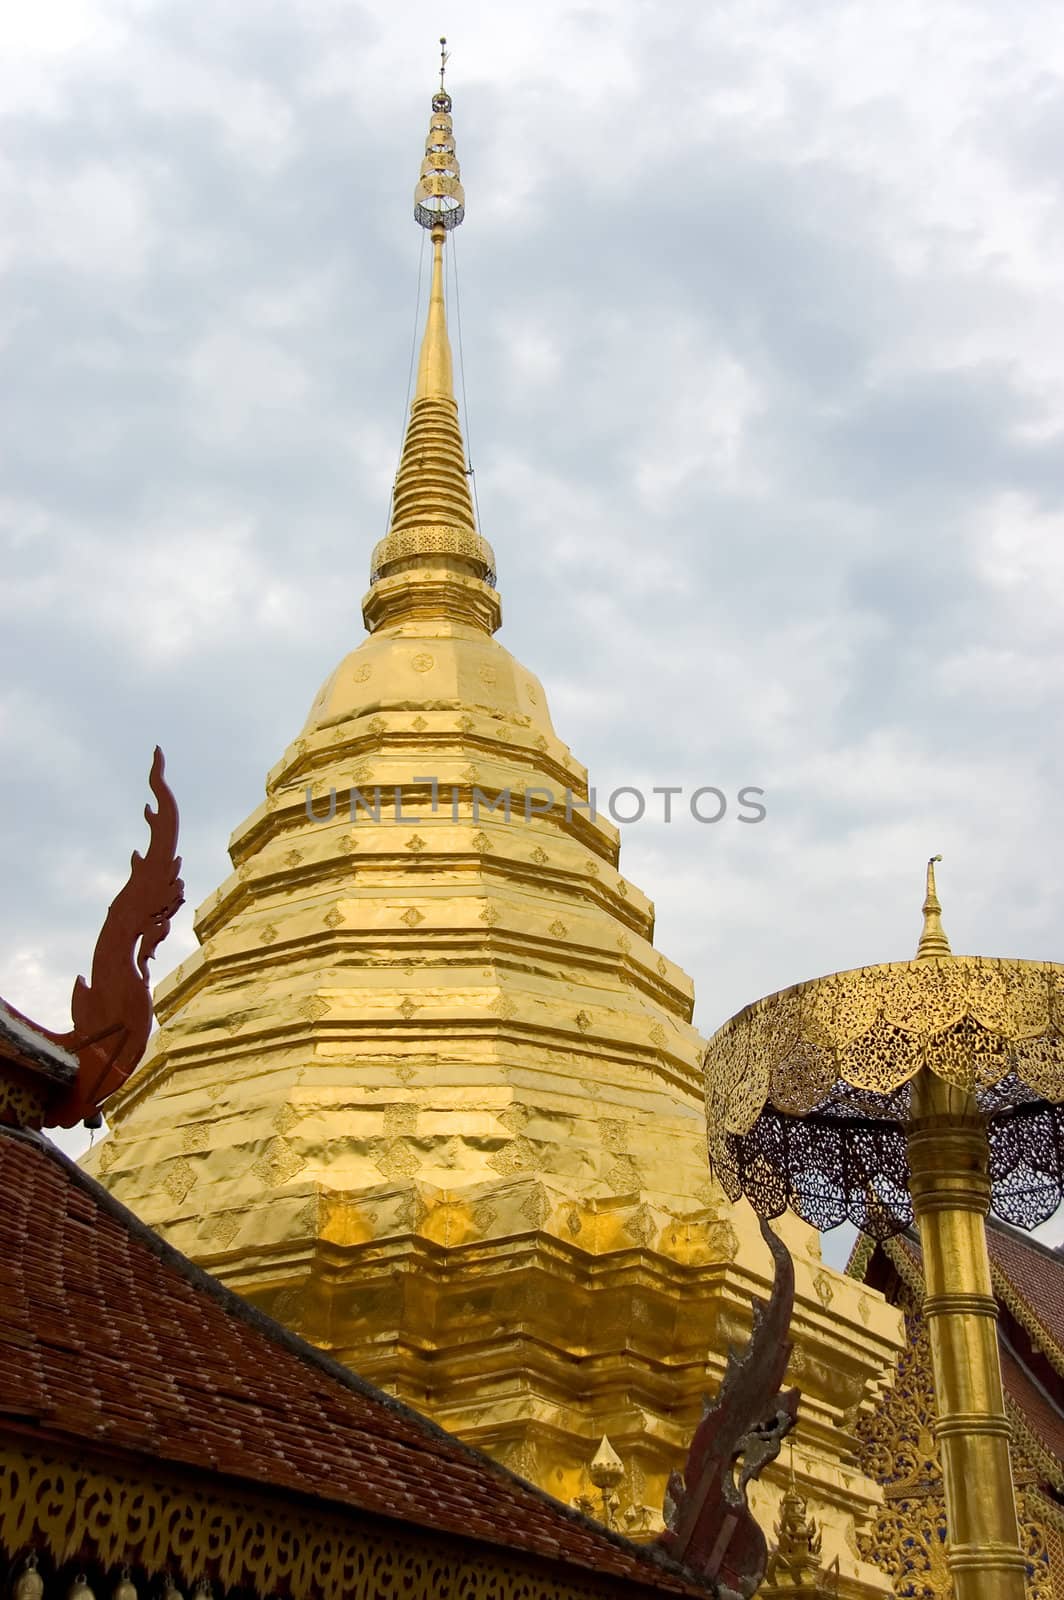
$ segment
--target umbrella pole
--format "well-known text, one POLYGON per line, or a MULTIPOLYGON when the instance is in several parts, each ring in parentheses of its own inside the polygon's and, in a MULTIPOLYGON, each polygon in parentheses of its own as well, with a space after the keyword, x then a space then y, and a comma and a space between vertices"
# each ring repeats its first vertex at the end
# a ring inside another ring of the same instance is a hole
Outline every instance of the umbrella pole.
POLYGON ((1026 1563, 1020 1548, 1009 1448, 1010 1428, 1004 1405, 997 1335, 997 1305, 992 1291, 985 1225, 990 1196, 986 1126, 972 1098, 923 1068, 914 1083, 908 1147, 913 1205, 921 1240, 926 1292, 922 1307, 929 1331, 937 1409, 936 1433, 944 1478, 949 1564, 957 1600, 1024 1600, 1026 1563))

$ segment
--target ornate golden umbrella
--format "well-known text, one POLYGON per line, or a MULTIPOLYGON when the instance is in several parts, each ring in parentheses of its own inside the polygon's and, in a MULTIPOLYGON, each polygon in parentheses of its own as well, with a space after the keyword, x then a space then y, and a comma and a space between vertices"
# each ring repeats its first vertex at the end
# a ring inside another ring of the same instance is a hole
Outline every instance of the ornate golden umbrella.
POLYGON ((813 1225, 827 1230, 846 1220, 876 1237, 887 1237, 917 1220, 921 1239, 949 1535, 949 1561, 958 1600, 1023 1600, 1025 1564, 1019 1547, 984 1219, 989 1209, 1027 1229, 1049 1218, 1064 1195, 1064 993, 1064 967, 1050 963, 953 956, 942 927, 934 874, 934 857, 928 866, 923 930, 915 961, 866 967, 813 980, 764 998, 736 1014, 709 1042, 705 1062, 711 1161, 731 1198, 745 1194, 762 1216, 775 1217, 789 1206, 813 1225))

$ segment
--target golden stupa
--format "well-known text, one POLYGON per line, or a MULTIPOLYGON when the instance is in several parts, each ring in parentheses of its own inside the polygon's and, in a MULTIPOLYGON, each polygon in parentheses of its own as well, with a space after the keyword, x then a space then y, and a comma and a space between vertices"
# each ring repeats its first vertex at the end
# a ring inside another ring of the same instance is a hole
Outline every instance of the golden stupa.
MULTIPOLYGON (((501 620, 492 551, 476 527, 453 383, 444 296, 443 248, 464 207, 447 92, 435 94, 415 213, 432 234, 432 285, 417 380, 387 535, 374 551, 363 615, 369 636, 343 660, 315 697, 305 726, 268 776, 265 801, 231 837, 232 874, 197 911, 198 948, 157 990, 158 1028, 141 1069, 107 1108, 111 1130, 86 1161, 119 1198, 194 1260, 315 1343, 562 1499, 598 1507, 591 1465, 605 1436, 623 1465, 616 1525, 636 1535, 659 1529, 666 1477, 679 1463, 732 1342, 746 1338, 752 1295, 767 1293, 771 1265, 748 1207, 731 1205, 709 1176, 701 1062, 691 980, 653 946, 653 906, 620 872, 618 831, 588 809, 587 774, 554 731, 541 682, 494 639, 501 620)), ((898 1315, 875 1293, 822 1265, 817 1234, 792 1219, 786 1235, 798 1262, 793 1380, 804 1393, 793 1464, 846 1596, 886 1593, 888 1583, 857 1554, 881 1494, 855 1463, 854 1428, 888 1378, 900 1343, 898 1315)), ((755 1489, 753 1506, 769 1528, 787 1481, 782 1468, 755 1489)))

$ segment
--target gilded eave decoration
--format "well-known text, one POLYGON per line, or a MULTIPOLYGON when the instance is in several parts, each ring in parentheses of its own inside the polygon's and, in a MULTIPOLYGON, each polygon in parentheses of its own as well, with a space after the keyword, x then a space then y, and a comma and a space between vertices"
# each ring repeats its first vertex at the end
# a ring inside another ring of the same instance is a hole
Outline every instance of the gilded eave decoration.
POLYGON ((711 1159, 731 1198, 746 1192, 762 1215, 777 1215, 790 1204, 808 1221, 826 1230, 847 1219, 874 1236, 886 1237, 912 1222, 904 1132, 910 1116, 910 1081, 925 1067, 962 1094, 971 1094, 988 1124, 994 1211, 1007 1220, 1029 1228, 1049 1216, 1060 1202, 1064 1180, 1064 1117, 1057 1103, 1064 1099, 1064 967, 1051 963, 952 956, 860 968, 797 985, 750 1005, 719 1030, 707 1047, 705 1066, 711 1159))
POLYGON ((0 1561, 13 1573, 37 1570, 66 1577, 66 1582, 32 1586, 42 1600, 75 1593, 70 1580, 80 1572, 78 1587, 88 1589, 84 1573, 96 1570, 96 1600, 118 1594, 119 1583, 129 1584, 126 1595, 181 1600, 190 1593, 198 1600, 248 1600, 249 1596, 294 1600, 374 1600, 401 1595, 407 1600, 434 1600, 450 1591, 470 1600, 603 1600, 623 1587, 601 1574, 554 1570, 520 1552, 463 1543, 456 1538, 367 1516, 345 1514, 323 1503, 269 1496, 214 1482, 191 1485, 176 1477, 35 1451, 0 1442, 0 1561))

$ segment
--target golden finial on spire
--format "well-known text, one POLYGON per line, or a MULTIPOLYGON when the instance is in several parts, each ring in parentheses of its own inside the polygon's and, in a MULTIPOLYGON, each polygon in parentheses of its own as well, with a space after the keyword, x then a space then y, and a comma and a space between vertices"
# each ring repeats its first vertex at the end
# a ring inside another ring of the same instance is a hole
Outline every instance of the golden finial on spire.
POLYGON ((917 950, 917 959, 952 955, 951 949, 941 921, 941 907, 937 895, 934 867, 936 862, 941 862, 943 856, 935 855, 928 861, 925 900, 922 908, 923 916, 923 927, 917 950))
POLYGON ((430 294, 409 422, 394 488, 389 532, 372 553, 371 588, 362 611, 369 629, 429 614, 458 616, 492 633, 500 622, 499 602, 494 590, 494 555, 478 532, 454 390, 452 354, 447 326, 444 287, 444 247, 447 236, 464 219, 464 197, 451 117, 452 102, 443 82, 449 53, 441 36, 440 88, 433 94, 429 130, 414 199, 415 221, 430 232, 433 254, 430 294))
POLYGON ((430 126, 414 200, 415 220, 431 232, 434 253, 428 317, 420 357, 415 399, 433 397, 453 400, 452 359, 446 325, 443 284, 443 248, 446 232, 458 227, 464 218, 464 190, 461 183, 451 116, 452 102, 443 85, 447 59, 446 38, 441 36, 440 90, 433 96, 430 126))
POLYGON ((449 230, 458 226, 464 218, 464 194, 456 152, 451 113, 453 101, 444 86, 444 74, 449 55, 445 48, 447 39, 441 37, 440 89, 433 95, 430 126, 418 183, 415 190, 415 217, 421 226, 434 231, 439 227, 449 230))

